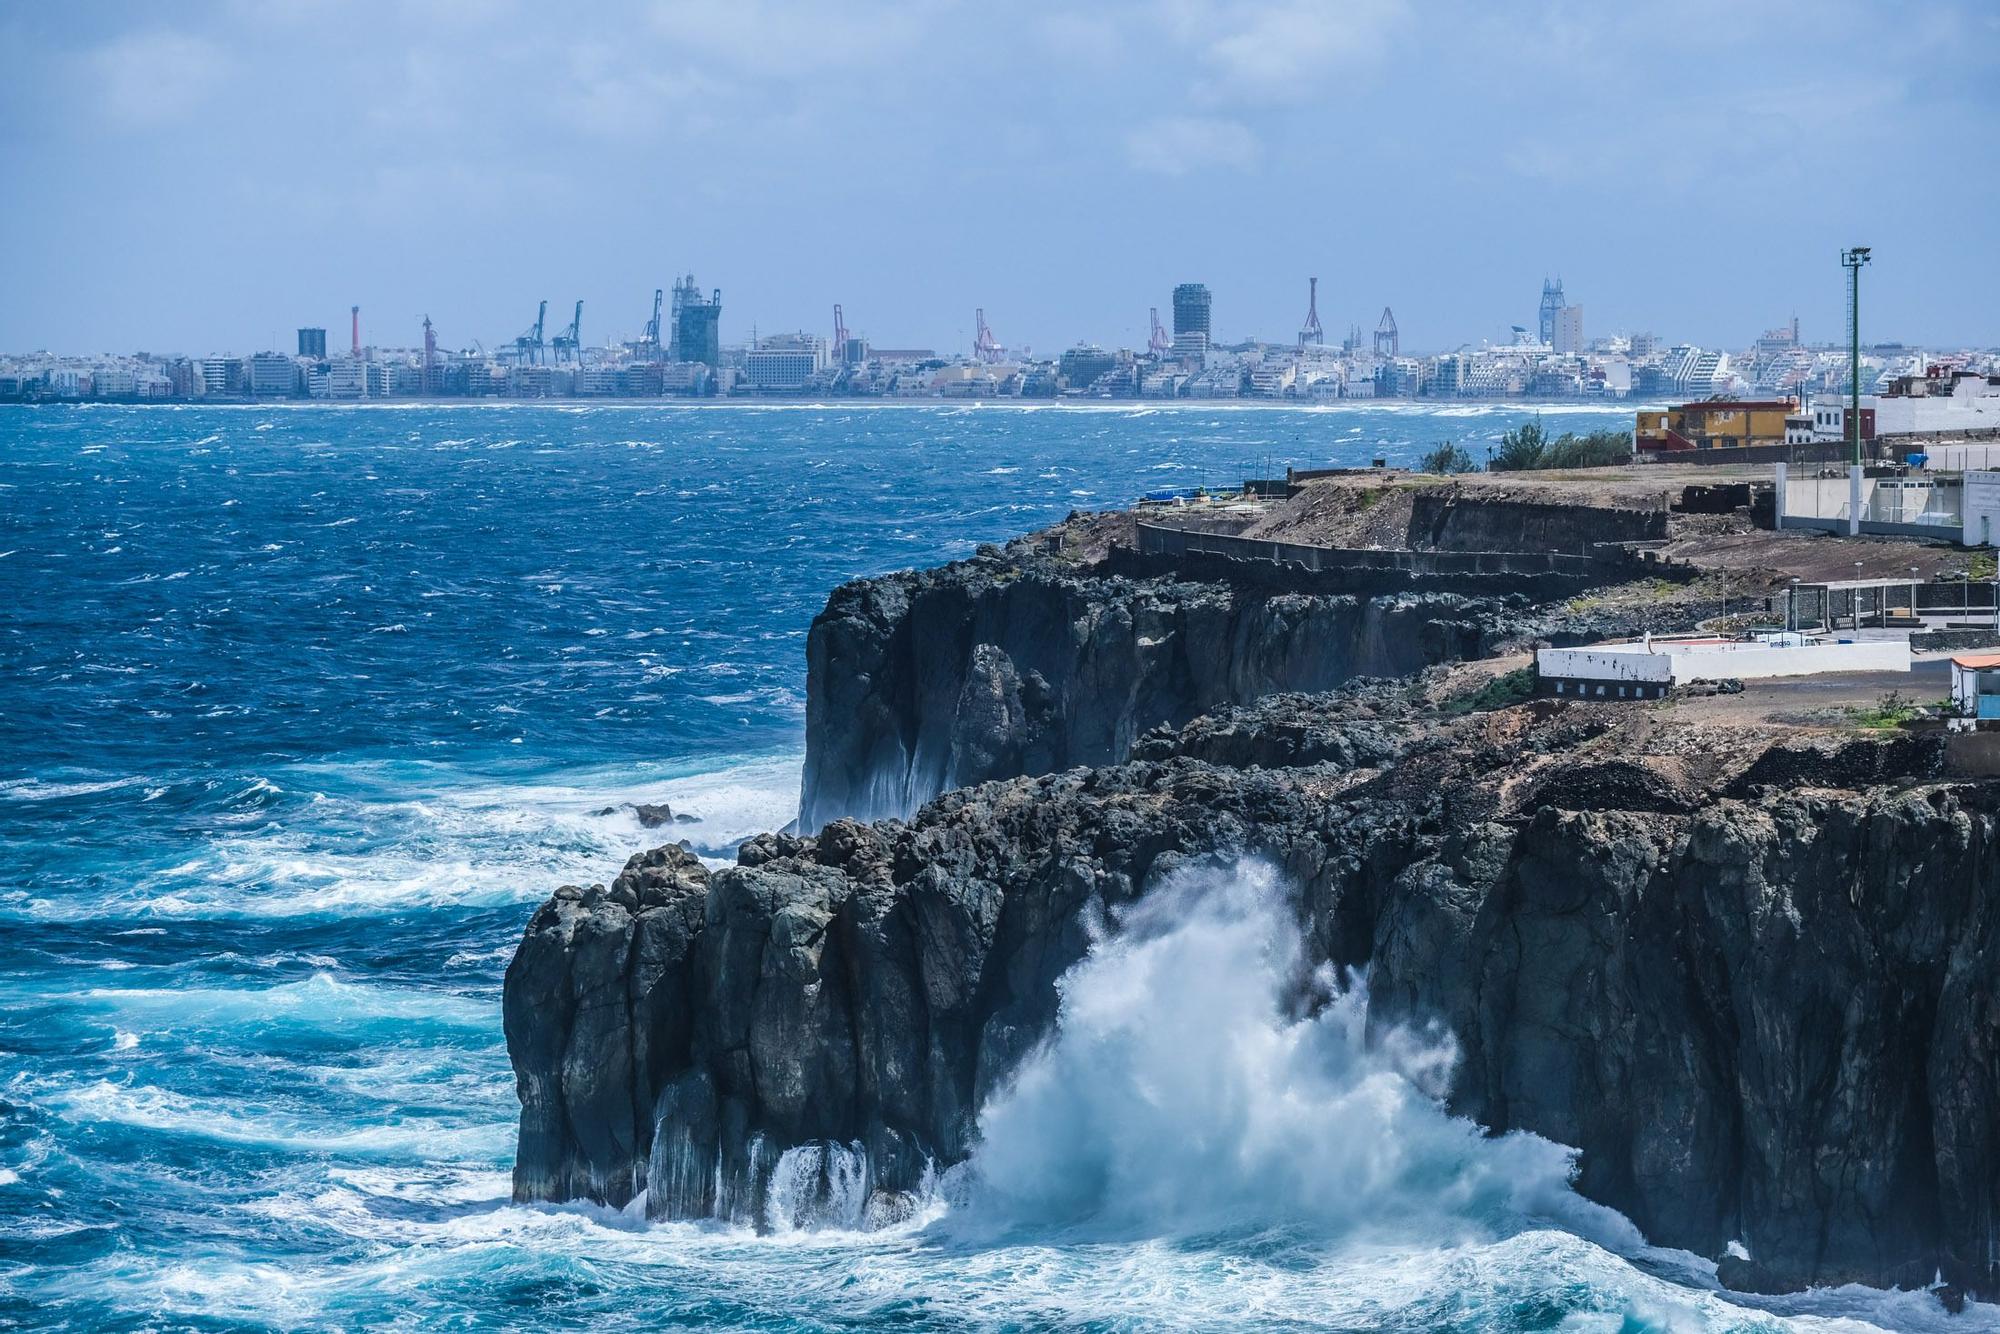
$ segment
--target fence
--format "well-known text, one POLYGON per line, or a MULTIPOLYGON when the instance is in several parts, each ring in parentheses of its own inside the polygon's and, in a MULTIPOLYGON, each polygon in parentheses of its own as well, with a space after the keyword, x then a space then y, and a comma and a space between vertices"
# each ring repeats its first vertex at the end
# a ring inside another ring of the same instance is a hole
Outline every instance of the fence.
POLYGON ((1148 556, 1176 558, 1207 556, 1293 567, 1318 574, 1374 569, 1424 575, 1562 575, 1579 578, 1602 578, 1607 566, 1627 559, 1622 550, 1613 558, 1540 552, 1438 552, 1327 547, 1211 533, 1143 523, 1136 525, 1139 551, 1148 556))

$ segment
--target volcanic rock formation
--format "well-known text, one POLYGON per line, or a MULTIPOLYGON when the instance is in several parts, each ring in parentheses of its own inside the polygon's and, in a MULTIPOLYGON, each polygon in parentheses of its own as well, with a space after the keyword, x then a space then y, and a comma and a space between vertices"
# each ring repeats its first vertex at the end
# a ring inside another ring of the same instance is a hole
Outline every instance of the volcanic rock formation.
POLYGON ((1336 697, 1286 696, 1144 737, 1133 762, 947 793, 907 824, 836 821, 814 839, 766 835, 743 846, 737 866, 712 873, 675 847, 642 854, 609 888, 563 889, 536 914, 508 976, 505 1017, 524 1105, 516 1196, 626 1203, 644 1189, 653 1215, 758 1217, 772 1161, 789 1147, 857 1157, 874 1217, 896 1217, 931 1171, 968 1155, 981 1106, 1055 1019, 1056 981, 1088 948, 1087 915, 1117 909, 1191 861, 1228 854, 1266 857, 1283 871, 1316 958, 1370 969, 1370 1025, 1439 1021, 1463 1049, 1450 1106, 1493 1130, 1525 1129, 1581 1149, 1579 1191, 1626 1214, 1654 1241, 1721 1258, 1736 1241, 1752 1259, 1722 1259, 1725 1281, 1760 1289, 1847 1282, 1924 1284, 1938 1271, 1979 1291, 2000 1287, 1992 1245, 2000 1185, 1999 869, 1990 855, 2000 808, 1992 787, 1942 780, 1936 742, 1642 725, 1608 707, 1550 701, 1457 718, 1410 704, 1407 691, 1372 685, 1336 697))

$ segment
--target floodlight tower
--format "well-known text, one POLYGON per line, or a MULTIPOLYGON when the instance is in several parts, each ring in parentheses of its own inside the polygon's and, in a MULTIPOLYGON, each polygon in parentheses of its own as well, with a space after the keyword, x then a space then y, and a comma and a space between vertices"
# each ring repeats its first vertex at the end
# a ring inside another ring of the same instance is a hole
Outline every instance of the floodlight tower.
POLYGON ((1851 462, 1858 467, 1861 463, 1860 372, 1858 306, 1859 272, 1871 259, 1871 247, 1861 246, 1842 250, 1841 262, 1848 274, 1850 357, 1849 431, 1851 446, 1851 462))

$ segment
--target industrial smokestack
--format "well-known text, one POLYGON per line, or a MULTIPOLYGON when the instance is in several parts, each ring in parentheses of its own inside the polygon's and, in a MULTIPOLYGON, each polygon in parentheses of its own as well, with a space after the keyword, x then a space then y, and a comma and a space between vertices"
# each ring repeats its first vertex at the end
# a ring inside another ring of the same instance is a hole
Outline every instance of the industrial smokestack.
POLYGON ((351 308, 352 334, 352 355, 358 359, 361 354, 361 345, 359 331, 359 306, 354 304, 351 308))

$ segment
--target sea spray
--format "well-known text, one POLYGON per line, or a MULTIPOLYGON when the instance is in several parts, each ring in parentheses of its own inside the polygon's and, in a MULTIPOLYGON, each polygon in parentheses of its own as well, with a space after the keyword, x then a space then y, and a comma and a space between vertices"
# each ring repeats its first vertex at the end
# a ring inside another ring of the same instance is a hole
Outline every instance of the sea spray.
POLYGON ((1489 1240, 1545 1219, 1620 1248, 1641 1244, 1628 1222, 1572 1193, 1573 1151, 1529 1134, 1489 1136, 1442 1105, 1457 1054, 1449 1033, 1395 1028, 1369 1035, 1365 980, 1311 965, 1277 872, 1259 861, 1178 871, 1125 912, 1060 982, 1059 1024, 982 1114, 966 1223, 1075 1227, 1116 1236, 1185 1234, 1274 1227, 1436 1245, 1489 1240))

